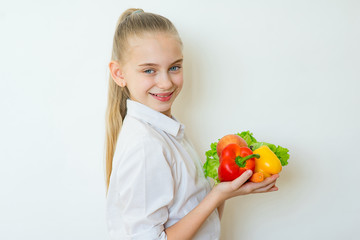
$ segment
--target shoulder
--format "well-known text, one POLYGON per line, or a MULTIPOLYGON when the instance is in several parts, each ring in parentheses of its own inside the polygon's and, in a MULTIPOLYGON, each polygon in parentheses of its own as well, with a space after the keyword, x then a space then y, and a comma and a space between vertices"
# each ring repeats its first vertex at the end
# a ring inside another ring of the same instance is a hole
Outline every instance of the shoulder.
POLYGON ((172 155, 170 146, 165 139, 163 135, 149 124, 131 116, 127 116, 125 119, 117 141, 117 145, 115 151, 114 160, 119 161, 123 159, 127 159, 132 157, 137 156, 144 159, 144 160, 152 158, 157 161, 163 161, 165 158, 170 165, 171 163, 172 155))
POLYGON ((157 172, 162 174, 171 176, 174 163, 173 153, 172 152, 165 140, 152 126, 135 118, 129 117, 124 122, 123 127, 119 135, 113 159, 113 177, 121 179, 130 173, 145 177, 152 175, 157 172))
POLYGON ((128 144, 139 143, 146 143, 150 142, 163 145, 167 143, 166 142, 161 134, 149 124, 136 118, 131 116, 127 116, 124 121, 122 128, 119 135, 118 141, 122 141, 121 142, 126 145, 128 144))

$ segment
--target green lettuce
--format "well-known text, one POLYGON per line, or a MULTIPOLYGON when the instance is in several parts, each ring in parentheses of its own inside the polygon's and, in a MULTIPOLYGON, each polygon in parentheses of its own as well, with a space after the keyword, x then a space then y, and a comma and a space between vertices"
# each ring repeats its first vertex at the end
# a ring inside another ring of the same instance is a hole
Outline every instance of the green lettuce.
MULTIPOLYGON (((290 157, 288 149, 280 146, 277 146, 273 144, 265 142, 259 142, 253 137, 253 133, 249 131, 245 131, 236 134, 241 137, 246 141, 248 145, 253 151, 260 147, 264 145, 268 146, 275 154, 279 159, 282 165, 282 166, 286 166, 290 157)), ((214 179, 215 184, 220 183, 218 176, 219 158, 216 148, 218 141, 210 144, 210 150, 205 152, 206 157, 206 161, 203 166, 205 177, 209 177, 214 179)))
POLYGON ((288 160, 290 157, 289 152, 288 154, 289 150, 289 149, 281 147, 282 146, 277 146, 276 151, 274 152, 281 162, 282 166, 286 166, 288 164, 288 160))
POLYGON ((257 142, 257 140, 253 137, 253 133, 252 133, 249 131, 244 131, 240 133, 237 133, 237 135, 238 135, 244 139, 248 145, 249 147, 252 144, 257 142))
POLYGON ((219 183, 218 175, 219 159, 216 148, 217 144, 217 142, 213 142, 215 143, 211 143, 210 148, 211 149, 205 152, 206 157, 206 161, 203 167, 205 175, 205 177, 209 177, 213 179, 214 179, 215 184, 219 183))

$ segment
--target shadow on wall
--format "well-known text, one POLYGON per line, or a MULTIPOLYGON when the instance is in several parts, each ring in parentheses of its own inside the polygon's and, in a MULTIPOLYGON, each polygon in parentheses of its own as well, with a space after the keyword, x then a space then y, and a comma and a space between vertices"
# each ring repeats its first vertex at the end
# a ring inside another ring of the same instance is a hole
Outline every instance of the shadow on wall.
MULTIPOLYGON (((183 54, 184 58, 183 71, 183 87, 181 92, 175 101, 172 109, 175 117, 186 126, 186 133, 191 140, 197 150, 199 149, 199 144, 201 141, 201 135, 202 131, 206 131, 207 127, 203 124, 211 124, 211 122, 204 121, 203 109, 206 104, 208 92, 204 91, 206 82, 206 73, 204 69, 202 59, 205 57, 200 53, 204 50, 199 49, 199 42, 187 39, 183 39, 184 43, 184 47, 183 54), (201 126, 201 129, 197 128, 201 126)), ((202 153, 200 153, 202 158, 203 157, 202 153)))
POLYGON ((184 81, 182 90, 177 98, 174 103, 173 109, 175 113, 175 115, 181 122, 187 123, 189 119, 189 113, 188 109, 196 107, 197 103, 194 99, 196 93, 198 93, 197 98, 201 98, 201 91, 198 90, 199 85, 199 81, 201 77, 199 72, 194 70, 193 66, 196 66, 198 63, 196 56, 196 50, 191 46, 190 42, 186 42, 186 46, 184 48, 183 57, 184 55, 183 74, 183 81, 184 81))
POLYGON ((196 118, 201 116, 193 116, 199 113, 198 109, 202 107, 202 102, 205 98, 204 93, 201 89, 203 78, 200 65, 201 61, 201 57, 199 57, 199 51, 195 40, 195 44, 193 41, 184 41, 185 43, 183 54, 184 58, 183 71, 183 87, 181 92, 174 104, 174 108, 173 108, 175 115, 181 122, 185 124, 187 131, 187 135, 196 143, 199 139, 195 135, 192 129, 196 126, 196 122, 194 122, 194 117, 196 118))

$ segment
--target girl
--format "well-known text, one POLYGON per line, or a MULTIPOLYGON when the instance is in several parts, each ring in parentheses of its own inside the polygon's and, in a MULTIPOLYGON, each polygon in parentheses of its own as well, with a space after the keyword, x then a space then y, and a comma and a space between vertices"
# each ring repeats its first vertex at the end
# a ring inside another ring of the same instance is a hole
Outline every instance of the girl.
POLYGON ((225 200, 236 196, 254 193, 277 191, 276 183, 277 174, 260 183, 245 183, 252 173, 248 171, 234 181, 221 183, 212 188, 210 184, 203 174, 201 163, 184 131, 184 126, 171 114, 171 106, 180 92, 183 84, 183 45, 176 28, 168 19, 156 14, 145 12, 141 9, 130 8, 121 15, 117 25, 113 41, 112 59, 108 66, 110 71, 108 103, 106 115, 106 178, 108 190, 107 195, 107 215, 108 227, 111 239, 182 239, 196 239, 211 240, 220 238, 220 222, 225 200))

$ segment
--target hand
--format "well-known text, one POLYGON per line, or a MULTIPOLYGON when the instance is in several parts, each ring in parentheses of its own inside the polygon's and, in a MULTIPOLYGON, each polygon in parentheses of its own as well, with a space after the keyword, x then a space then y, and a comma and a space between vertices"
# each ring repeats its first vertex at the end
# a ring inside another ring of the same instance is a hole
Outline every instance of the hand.
POLYGON ((237 196, 249 194, 254 193, 262 193, 276 191, 279 189, 275 186, 276 180, 279 176, 277 173, 267 178, 263 181, 258 183, 246 182, 252 175, 252 170, 247 170, 249 171, 244 172, 241 176, 230 182, 222 182, 216 185, 213 189, 214 193, 219 197, 220 204, 226 200, 237 196))

